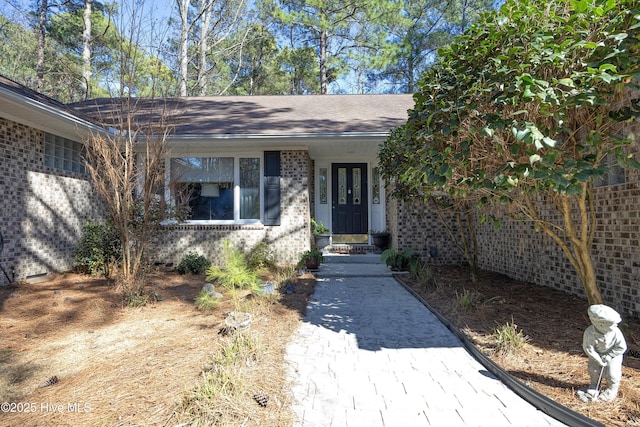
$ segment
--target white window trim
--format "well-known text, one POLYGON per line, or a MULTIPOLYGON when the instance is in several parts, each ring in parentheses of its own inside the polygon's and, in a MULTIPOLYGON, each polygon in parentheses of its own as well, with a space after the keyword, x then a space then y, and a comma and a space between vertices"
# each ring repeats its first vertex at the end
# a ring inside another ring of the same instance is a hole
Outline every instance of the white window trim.
POLYGON ((182 158, 191 157, 195 158, 218 157, 234 158, 234 220, 185 220, 181 224, 204 225, 230 225, 259 224, 263 223, 264 215, 264 152, 187 152, 185 153, 172 153, 165 161, 165 199, 170 201, 171 205, 175 207, 175 201, 171 194, 171 160, 177 158, 182 158), (260 200, 260 219, 240 219, 240 158, 258 158, 260 162, 259 174, 260 174, 259 186, 260 200))

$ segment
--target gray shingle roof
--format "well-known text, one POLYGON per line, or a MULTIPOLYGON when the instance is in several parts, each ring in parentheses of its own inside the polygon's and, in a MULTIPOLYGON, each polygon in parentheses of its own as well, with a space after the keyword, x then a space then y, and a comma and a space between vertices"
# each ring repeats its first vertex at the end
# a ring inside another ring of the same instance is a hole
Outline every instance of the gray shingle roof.
MULTIPOLYGON (((407 110, 414 107, 412 95, 309 95, 287 96, 238 96, 149 99, 134 99, 135 104, 131 108, 139 124, 150 119, 158 123, 162 116, 171 124, 177 135, 285 135, 308 134, 373 133, 386 133, 392 128, 403 124, 407 119, 407 110)), ((117 99, 99 99, 69 105, 76 110, 108 123, 117 123, 115 112, 120 108, 117 99)))

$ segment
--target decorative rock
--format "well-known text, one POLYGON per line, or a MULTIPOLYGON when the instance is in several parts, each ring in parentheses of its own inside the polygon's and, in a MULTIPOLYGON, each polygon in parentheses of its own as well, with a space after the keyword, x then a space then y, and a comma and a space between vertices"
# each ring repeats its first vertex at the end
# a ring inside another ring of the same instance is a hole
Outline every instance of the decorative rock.
POLYGON ((210 283, 207 283, 203 286, 202 291, 206 292, 208 296, 216 299, 220 299, 224 297, 223 296, 222 294, 216 291, 214 285, 210 283))
POLYGON ((267 282, 260 285, 262 295, 263 294, 271 294, 275 292, 275 285, 271 282, 267 282))
POLYGON ((252 317, 250 313, 242 312, 228 312, 225 320, 225 324, 229 327, 235 330, 243 330, 248 328, 252 321, 252 317))

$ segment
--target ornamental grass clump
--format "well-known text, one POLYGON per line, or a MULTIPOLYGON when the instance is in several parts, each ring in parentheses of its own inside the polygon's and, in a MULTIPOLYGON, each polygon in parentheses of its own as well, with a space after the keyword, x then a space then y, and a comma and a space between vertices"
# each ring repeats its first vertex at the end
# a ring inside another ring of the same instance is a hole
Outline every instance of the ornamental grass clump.
POLYGON ((215 310, 219 305, 219 299, 209 293, 207 290, 203 289, 198 294, 195 299, 195 303, 198 309, 203 312, 209 312, 215 310))
POLYGON ((518 329, 517 325, 512 321, 495 329, 492 336, 495 342, 496 350, 498 353, 504 356, 517 354, 529 340, 528 336, 524 335, 523 331, 518 329))
POLYGON ((477 307, 479 305, 481 298, 481 294, 476 291, 471 291, 467 289, 463 289, 463 293, 459 293, 456 290, 456 307, 464 311, 477 307))
POLYGON ((259 292, 259 279, 257 274, 248 266, 245 255, 239 249, 233 248, 228 240, 224 244, 223 254, 224 262, 224 267, 210 266, 206 272, 206 279, 210 281, 214 281, 218 283, 227 290, 248 289, 254 292, 259 292))

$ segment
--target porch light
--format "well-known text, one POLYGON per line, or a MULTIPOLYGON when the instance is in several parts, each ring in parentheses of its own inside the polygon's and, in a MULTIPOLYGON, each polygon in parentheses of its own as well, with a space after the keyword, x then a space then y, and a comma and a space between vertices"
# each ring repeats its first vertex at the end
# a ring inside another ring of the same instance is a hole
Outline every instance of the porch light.
POLYGON ((201 197, 220 197, 219 186, 219 184, 215 183, 203 183, 202 186, 201 191, 200 193, 201 197))

